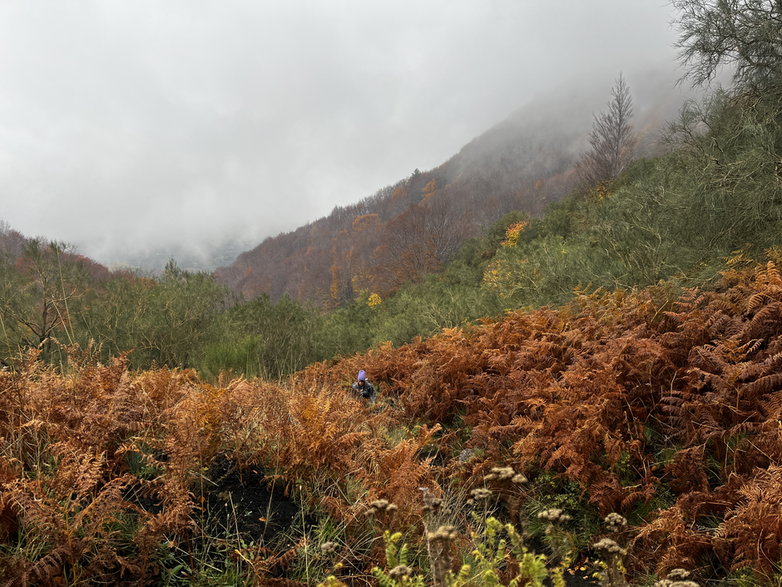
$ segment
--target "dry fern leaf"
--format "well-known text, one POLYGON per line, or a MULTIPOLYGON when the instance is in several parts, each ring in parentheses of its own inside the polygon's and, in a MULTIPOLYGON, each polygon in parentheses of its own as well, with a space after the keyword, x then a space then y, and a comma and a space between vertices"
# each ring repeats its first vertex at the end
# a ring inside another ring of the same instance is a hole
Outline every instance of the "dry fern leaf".
POLYGON ((25 580, 34 584, 51 584, 55 579, 61 575, 64 565, 68 562, 76 559, 81 556, 80 549, 66 546, 60 546, 51 551, 45 556, 37 561, 26 573, 25 580))
POLYGON ((764 376, 751 383, 745 384, 741 390, 742 397, 750 396, 746 399, 753 401, 760 397, 779 390, 782 386, 782 373, 775 374, 764 376))
POLYGON ((765 339, 771 336, 778 334, 782 326, 782 302, 776 301, 765 306, 756 313, 744 330, 743 336, 746 338, 760 338, 765 339))
POLYGON ((758 292, 749 297, 747 304, 746 311, 748 314, 752 314, 765 303, 771 298, 764 292, 758 292))
POLYGON ((769 394, 763 398, 763 402, 760 406, 766 417, 770 419, 781 420, 782 418, 782 391, 769 394))

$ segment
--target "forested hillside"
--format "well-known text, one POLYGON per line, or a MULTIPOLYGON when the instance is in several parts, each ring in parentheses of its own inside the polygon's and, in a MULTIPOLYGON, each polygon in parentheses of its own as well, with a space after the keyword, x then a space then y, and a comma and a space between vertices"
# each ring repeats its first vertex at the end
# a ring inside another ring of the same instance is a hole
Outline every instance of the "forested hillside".
MULTIPOLYGON (((593 114, 601 109, 607 99, 611 81, 607 79, 598 93, 594 86, 578 88, 528 104, 468 144, 456 155, 435 169, 418 171, 354 205, 335 208, 331 214, 294 231, 264 240, 258 247, 239 256, 232 265, 216 270, 218 281, 249 299, 265 292, 275 301, 285 294, 299 301, 310 301, 327 308, 353 300, 360 291, 367 290, 385 295, 407 282, 419 282, 427 275, 439 270, 468 238, 477 236, 507 212, 516 211, 539 217, 549 204, 562 198, 579 183, 574 169, 584 149, 593 114)), ((676 111, 678 94, 670 78, 655 72, 658 85, 647 84, 635 122, 640 154, 648 154, 661 146, 656 143, 665 119, 676 111)))

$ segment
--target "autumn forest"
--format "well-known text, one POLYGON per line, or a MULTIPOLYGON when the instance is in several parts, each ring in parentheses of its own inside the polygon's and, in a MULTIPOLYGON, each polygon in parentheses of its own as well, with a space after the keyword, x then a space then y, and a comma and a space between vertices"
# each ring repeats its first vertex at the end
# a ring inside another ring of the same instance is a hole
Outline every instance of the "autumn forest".
POLYGON ((685 82, 707 90, 703 99, 687 101, 670 119, 656 123, 636 117, 633 89, 620 73, 607 84, 604 107, 587 128, 541 142, 531 140, 523 114, 486 132, 437 169, 418 171, 354 205, 335 208, 329 216, 263 242, 214 274, 186 271, 172 261, 160 275, 110 270, 58 242, 30 238, 0 224, 0 585, 316 585, 320 586, 647 585, 782 585, 782 25, 780 2, 676 0, 685 82), (350 390, 359 370, 365 370, 378 395, 368 401, 350 390), (733 73, 728 87, 708 86, 723 65, 733 73))

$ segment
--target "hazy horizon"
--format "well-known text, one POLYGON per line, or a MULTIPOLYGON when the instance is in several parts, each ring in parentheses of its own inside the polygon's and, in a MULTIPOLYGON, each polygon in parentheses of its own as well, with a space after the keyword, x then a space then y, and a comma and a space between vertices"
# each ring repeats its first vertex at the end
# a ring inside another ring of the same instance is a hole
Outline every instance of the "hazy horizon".
POLYGON ((0 6, 1 54, 0 147, 0 219, 25 235, 67 241, 95 260, 111 265, 143 253, 235 240, 252 245, 326 215, 336 206, 349 205, 412 173, 440 165, 471 140, 534 99, 588 79, 608 96, 613 81, 621 71, 631 86, 643 86, 648 70, 677 69, 672 8, 666 3, 620 0, 530 2, 514 0, 379 4, 359 1, 228 2, 209 4, 185 1, 128 3, 95 0, 43 5, 10 0, 0 6))

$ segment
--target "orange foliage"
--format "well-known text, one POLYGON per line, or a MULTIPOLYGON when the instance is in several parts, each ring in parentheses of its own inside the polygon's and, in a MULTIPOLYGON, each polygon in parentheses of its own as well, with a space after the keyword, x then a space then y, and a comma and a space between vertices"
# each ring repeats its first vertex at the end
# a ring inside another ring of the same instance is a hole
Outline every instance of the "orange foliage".
MULTIPOLYGON (((778 423, 782 410, 782 279, 773 262, 755 271, 731 269, 720 292, 689 291, 672 303, 665 290, 652 288, 634 293, 583 293, 566 308, 509 313, 504 319, 463 330, 454 329, 398 349, 379 348, 331 367, 323 376, 348 375, 362 365, 371 366, 375 378, 384 382, 384 391, 405 411, 400 421, 420 421, 450 425, 462 422, 472 430, 466 446, 482 450, 484 464, 473 462, 475 474, 486 470, 488 463, 512 463, 530 476, 545 468, 578 482, 601 514, 616 511, 627 514, 656 497, 664 485, 678 497, 677 505, 649 518, 633 545, 631 564, 635 570, 662 572, 675 566, 696 566, 716 556, 730 569, 749 564, 762 573, 770 573, 779 557, 780 520, 777 491, 766 490, 780 474, 775 465, 782 461, 782 434, 778 423), (701 528, 706 516, 723 520, 715 533, 701 528), (666 460, 659 457, 663 448, 672 452, 666 460)), ((451 454, 445 470, 458 470, 458 454, 451 454)))
POLYGON ((355 232, 361 232, 373 228, 377 228, 379 224, 379 216, 375 213, 371 213, 358 216, 352 221, 352 230, 355 232))
POLYGON ((507 247, 513 247, 517 245, 520 235, 524 228, 528 225, 528 221, 520 221, 509 226, 506 230, 506 238, 501 243, 502 246, 507 247))
POLYGON ((426 199, 432 196, 436 192, 438 188, 438 184, 436 179, 431 179, 424 187, 422 191, 423 198, 426 199))
MULTIPOLYGON (((444 332, 397 349, 387 345, 335 362, 312 365, 283 384, 237 379, 208 386, 191 371, 163 370, 132 374, 122 358, 107 366, 83 364, 64 375, 42 365, 32 353, 18 372, 0 372, 0 540, 10 540, 22 525, 30 537, 48 536, 50 548, 24 558, 0 559, 2 581, 49 582, 66 568, 80 565, 101 580, 121 573, 144 582, 155 572, 152 554, 163 539, 187 540, 205 498, 204 473, 217 458, 225 455, 240 468, 257 467, 309 501, 319 503, 357 536, 368 523, 360 513, 370 500, 383 496, 397 504, 399 522, 419 520, 420 486, 441 494, 443 486, 480 486, 484 472, 496 464, 511 466, 533 481, 544 470, 576 482, 597 513, 620 512, 636 520, 627 562, 634 573, 665 572, 675 567, 706 568, 718 559, 726 570, 749 565, 768 578, 782 555, 782 428, 782 279, 773 263, 752 271, 731 266, 719 291, 687 291, 675 300, 661 287, 630 293, 581 293, 566 308, 511 312, 501 320, 444 332), (126 515, 136 516, 133 557, 119 556, 110 522, 126 515), (351 396, 348 386, 361 368, 379 388, 379 403, 371 406, 351 396), (153 479, 138 477, 138 463, 157 472, 153 479), (146 498, 157 505, 148 511, 139 505, 146 498)), ((264 553, 252 570, 260 576, 288 561, 294 552, 264 553)), ((519 504, 507 502, 507 511, 519 513, 519 504)))

